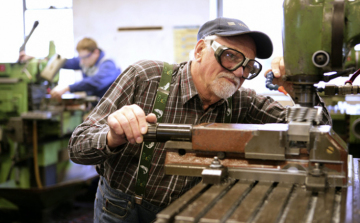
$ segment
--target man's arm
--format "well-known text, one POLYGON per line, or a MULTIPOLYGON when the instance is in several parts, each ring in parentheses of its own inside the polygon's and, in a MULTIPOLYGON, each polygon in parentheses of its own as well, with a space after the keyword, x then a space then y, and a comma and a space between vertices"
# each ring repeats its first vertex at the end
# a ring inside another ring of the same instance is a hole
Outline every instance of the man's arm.
MULTIPOLYGON (((60 101, 62 97, 62 95, 68 91, 70 91, 70 87, 67 85, 57 85, 56 87, 52 89, 50 93, 51 97, 56 99, 60 101)), ((76 70, 81 69, 80 64, 79 66, 80 61, 79 58, 75 57, 76 58, 68 59, 67 59, 62 68, 67 69, 71 69, 76 70)))
POLYGON ((67 69, 79 70, 81 69, 80 64, 80 59, 77 57, 73 57, 75 58, 67 59, 66 61, 62 68, 67 69))
MULTIPOLYGON (((144 64, 131 66, 120 76, 116 80, 99 102, 87 119, 74 130, 68 146, 70 157, 75 163, 92 165, 102 163, 108 158, 122 151, 126 146, 137 146, 137 144, 142 142, 142 134, 147 132, 147 122, 156 122, 156 118, 154 114, 150 114, 153 101, 152 95, 156 95, 152 93, 157 90, 160 75, 149 78, 146 70, 142 67, 144 64)), ((158 70, 160 64, 151 62, 153 72, 158 70)))
POLYGON ((57 99, 57 100, 61 100, 62 96, 65 92, 70 91, 70 90, 69 86, 65 85, 64 86, 58 85, 50 91, 50 93, 51 97, 57 99))
MULTIPOLYGON (((73 132, 68 145, 70 158, 76 163, 93 165, 102 163, 109 156, 122 150, 121 146, 110 149, 107 145, 107 135, 110 130, 107 120, 110 115, 125 106, 133 104, 134 99, 134 91, 136 88, 136 78, 137 72, 133 67, 129 67, 123 74, 116 79, 114 83, 99 102, 85 121, 78 126, 73 132)), ((126 141, 116 144, 119 145, 126 141)))

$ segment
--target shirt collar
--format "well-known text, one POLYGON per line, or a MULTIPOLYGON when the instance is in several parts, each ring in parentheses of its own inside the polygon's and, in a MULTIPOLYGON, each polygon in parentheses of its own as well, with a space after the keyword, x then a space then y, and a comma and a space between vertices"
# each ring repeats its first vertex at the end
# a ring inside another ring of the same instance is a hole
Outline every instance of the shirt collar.
MULTIPOLYGON (((180 64, 181 80, 181 86, 180 84, 182 96, 181 97, 182 103, 183 105, 190 100, 196 96, 201 100, 199 96, 198 96, 198 92, 193 81, 192 75, 191 72, 191 60, 186 63, 180 64)), ((226 102, 227 106, 229 106, 227 100, 221 99, 213 105, 211 106, 218 106, 226 102)))
POLYGON ((98 65, 100 61, 105 55, 105 53, 101 50, 99 48, 100 53, 98 58, 94 66, 98 66, 98 65))
POLYGON ((198 92, 194 84, 193 79, 191 73, 191 63, 192 61, 191 60, 186 63, 182 64, 180 64, 181 76, 181 82, 180 84, 182 96, 181 97, 182 103, 183 105, 198 94, 198 92))

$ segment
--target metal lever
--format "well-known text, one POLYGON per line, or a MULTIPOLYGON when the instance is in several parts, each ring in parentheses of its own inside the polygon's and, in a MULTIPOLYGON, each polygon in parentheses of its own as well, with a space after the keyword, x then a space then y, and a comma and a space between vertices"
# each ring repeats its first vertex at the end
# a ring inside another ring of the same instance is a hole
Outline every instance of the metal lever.
POLYGON ((25 50, 25 46, 30 37, 37 26, 38 26, 39 22, 37 21, 35 21, 33 25, 32 30, 31 30, 29 35, 25 38, 24 42, 20 48, 19 51, 20 52, 25 50))

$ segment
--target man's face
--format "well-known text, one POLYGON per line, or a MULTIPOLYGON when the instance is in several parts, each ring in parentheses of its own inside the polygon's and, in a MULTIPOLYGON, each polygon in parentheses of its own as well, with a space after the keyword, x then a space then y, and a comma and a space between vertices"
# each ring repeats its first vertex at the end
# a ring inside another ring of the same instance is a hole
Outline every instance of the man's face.
POLYGON ((86 50, 79 50, 78 52, 80 60, 80 64, 85 67, 92 67, 96 62, 98 58, 98 50, 93 51, 93 52, 86 50))
MULTIPOLYGON (((220 98, 226 99, 232 95, 238 90, 245 80, 242 76, 244 70, 241 66, 237 69, 233 71, 229 71, 222 67, 217 61, 214 55, 213 49, 207 48, 204 53, 204 56, 201 61, 202 65, 202 71, 200 75, 205 86, 206 91, 206 95, 215 95, 220 98)), ((216 41, 222 45, 237 50, 241 52, 247 57, 254 60, 256 53, 256 47, 254 42, 252 38, 243 34, 242 36, 231 37, 227 38, 217 38, 216 41)))

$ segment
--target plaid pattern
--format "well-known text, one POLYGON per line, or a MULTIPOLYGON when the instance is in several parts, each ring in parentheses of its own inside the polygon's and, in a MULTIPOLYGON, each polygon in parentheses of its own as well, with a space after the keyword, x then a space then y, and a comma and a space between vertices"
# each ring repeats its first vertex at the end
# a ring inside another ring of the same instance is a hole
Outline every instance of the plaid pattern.
MULTIPOLYGON (((163 68, 163 62, 146 60, 137 62, 125 70, 112 85, 87 119, 75 129, 69 142, 69 153, 72 160, 77 163, 88 165, 96 165, 98 173, 106 178, 112 188, 118 189, 129 194, 134 194, 136 178, 136 173, 141 145, 133 145, 128 143, 110 151, 106 144, 106 136, 109 129, 106 121, 108 116, 125 105, 138 104, 148 115, 151 111, 163 68)), ((173 72, 169 98, 163 116, 163 123, 188 124, 197 124, 209 122, 225 123, 225 113, 228 107, 228 100, 221 100, 211 106, 204 112, 201 100, 193 83, 190 71, 191 61, 173 65, 173 72)), ((164 143, 157 143, 155 147, 144 199, 158 206, 164 206, 169 204, 198 183, 201 178, 170 175, 164 175, 165 150, 163 149, 164 143)), ((241 88, 233 95, 232 104, 232 123, 247 123, 260 124, 285 122, 286 109, 269 97, 257 95, 254 90, 241 88)), ((325 108, 323 124, 331 124, 331 119, 325 108)))

